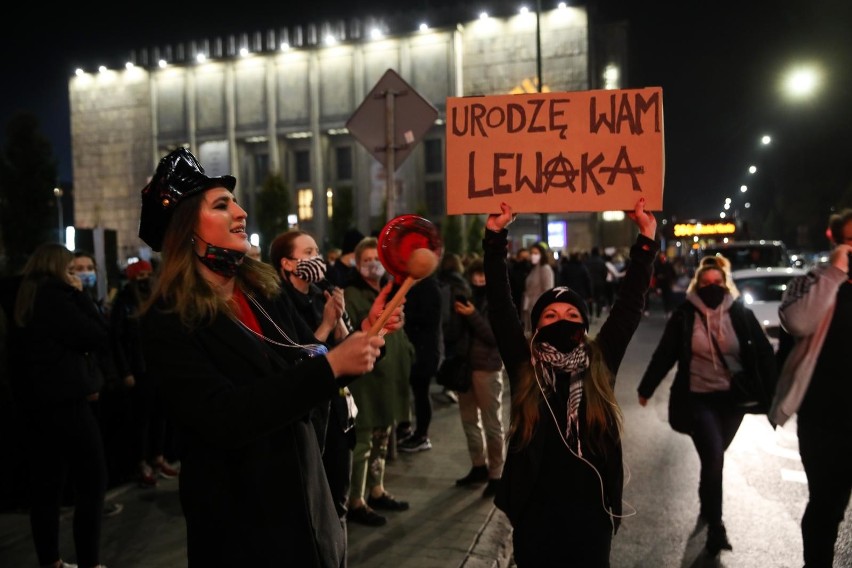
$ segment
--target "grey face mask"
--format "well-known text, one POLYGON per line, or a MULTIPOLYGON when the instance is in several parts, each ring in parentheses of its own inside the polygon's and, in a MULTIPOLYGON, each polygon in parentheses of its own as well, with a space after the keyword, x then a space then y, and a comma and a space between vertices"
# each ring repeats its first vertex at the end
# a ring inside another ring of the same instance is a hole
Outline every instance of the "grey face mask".
POLYGON ((369 279, 380 279, 385 273, 385 269, 381 263, 377 260, 363 263, 360 268, 360 272, 363 277, 369 279))

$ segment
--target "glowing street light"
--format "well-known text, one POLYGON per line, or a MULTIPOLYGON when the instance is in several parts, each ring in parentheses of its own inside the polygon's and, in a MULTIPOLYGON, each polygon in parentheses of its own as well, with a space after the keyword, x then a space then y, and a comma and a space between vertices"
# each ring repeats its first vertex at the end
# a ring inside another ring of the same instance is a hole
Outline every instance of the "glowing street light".
POLYGON ((783 92, 791 98, 795 100, 805 99, 813 95, 818 88, 821 82, 821 74, 818 68, 814 65, 803 65, 792 69, 783 77, 782 88, 783 92))

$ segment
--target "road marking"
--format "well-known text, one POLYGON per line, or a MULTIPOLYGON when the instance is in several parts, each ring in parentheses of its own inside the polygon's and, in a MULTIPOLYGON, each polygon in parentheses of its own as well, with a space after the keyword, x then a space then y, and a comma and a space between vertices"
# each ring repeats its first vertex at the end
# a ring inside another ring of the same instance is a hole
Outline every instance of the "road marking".
POLYGON ((798 451, 782 447, 775 444, 764 444, 762 448, 765 453, 796 461, 800 461, 801 459, 798 451))
POLYGON ((794 470, 783 468, 781 468, 781 474, 782 480, 794 482, 803 484, 807 484, 807 478, 805 472, 800 470, 794 470))

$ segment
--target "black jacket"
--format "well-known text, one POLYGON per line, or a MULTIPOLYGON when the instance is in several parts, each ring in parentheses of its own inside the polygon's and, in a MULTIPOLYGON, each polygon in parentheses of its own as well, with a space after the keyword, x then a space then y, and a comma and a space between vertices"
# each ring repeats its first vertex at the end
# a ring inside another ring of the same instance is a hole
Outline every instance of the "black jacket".
POLYGON ((404 307, 405 313, 405 324, 403 328, 415 350, 414 364, 411 369, 412 376, 425 378, 435 376, 444 353, 441 307, 442 303, 441 286, 435 274, 421 280, 409 290, 404 307))
POLYGON ((146 370, 142 349, 139 318, 137 316, 140 300, 136 287, 136 281, 130 281, 121 290, 113 303, 110 313, 112 344, 112 350, 117 374, 121 379, 132 374, 137 379, 143 378, 146 370))
POLYGON ((495 371, 501 370, 503 365, 497 345, 496 339, 489 320, 488 301, 484 294, 480 295, 474 290, 471 301, 476 309, 466 320, 469 337, 469 358, 472 370, 495 371))
POLYGON ((109 331, 107 323, 98 311, 96 306, 86 294, 57 278, 51 278, 41 283, 36 294, 31 318, 27 325, 13 329, 15 350, 10 356, 18 361, 18 368, 22 370, 22 374, 12 377, 14 390, 24 404, 43 402, 79 401, 101 389, 103 380, 96 354, 108 347, 109 331))
MULTIPOLYGON (((667 322, 664 332, 638 387, 638 394, 644 398, 651 398, 656 389, 676 362, 678 366, 671 388, 689 390, 690 378, 690 364, 692 357, 692 335, 697 310, 688 299, 675 308, 667 322)), ((734 330, 740 346, 740 359, 744 370, 752 376, 771 377, 773 384, 777 374, 774 351, 754 313, 739 300, 732 303, 729 313, 734 330)), ((675 396, 675 400, 686 400, 675 396)))

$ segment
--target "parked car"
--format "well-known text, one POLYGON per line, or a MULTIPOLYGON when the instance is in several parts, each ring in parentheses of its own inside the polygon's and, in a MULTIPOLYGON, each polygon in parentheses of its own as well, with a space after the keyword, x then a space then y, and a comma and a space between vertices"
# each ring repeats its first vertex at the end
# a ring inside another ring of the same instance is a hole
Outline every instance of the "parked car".
POLYGON ((783 294, 790 280, 807 272, 804 268, 759 267, 735 270, 731 274, 732 278, 741 295, 742 301, 754 312, 767 334, 773 347, 777 352, 780 329, 778 310, 783 294))
POLYGON ((732 270, 762 267, 788 267, 792 266, 789 254, 785 245, 782 241, 766 240, 753 240, 751 241, 740 241, 720 242, 706 245, 700 249, 700 256, 717 255, 722 255, 730 261, 732 270))

